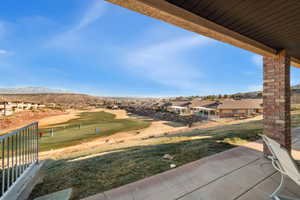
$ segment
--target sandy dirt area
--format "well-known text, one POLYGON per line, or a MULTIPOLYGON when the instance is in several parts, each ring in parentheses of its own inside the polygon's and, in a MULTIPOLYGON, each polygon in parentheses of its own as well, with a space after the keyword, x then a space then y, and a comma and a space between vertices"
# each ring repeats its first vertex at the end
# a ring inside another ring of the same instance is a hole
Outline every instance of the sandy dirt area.
POLYGON ((62 115, 66 115, 68 113, 63 111, 55 110, 49 110, 47 111, 25 111, 17 113, 11 116, 5 117, 0 118, 0 134, 3 133, 3 134, 17 129, 27 125, 31 123, 39 121, 43 119, 51 118, 55 118, 62 115))
POLYGON ((63 114, 61 115, 48 117, 40 120, 39 122, 39 126, 43 127, 49 125, 53 124, 62 123, 70 120, 73 119, 79 118, 79 113, 82 111, 70 110, 69 110, 67 114, 63 114))
POLYGON ((102 111, 114 114, 116 115, 116 119, 123 119, 128 118, 126 111, 122 110, 113 110, 98 108, 100 109, 84 110, 68 110, 68 112, 69 113, 56 116, 49 117, 42 119, 39 121, 39 125, 42 127, 48 126, 54 124, 67 122, 67 121, 78 118, 80 117, 80 113, 85 112, 100 112, 102 111))

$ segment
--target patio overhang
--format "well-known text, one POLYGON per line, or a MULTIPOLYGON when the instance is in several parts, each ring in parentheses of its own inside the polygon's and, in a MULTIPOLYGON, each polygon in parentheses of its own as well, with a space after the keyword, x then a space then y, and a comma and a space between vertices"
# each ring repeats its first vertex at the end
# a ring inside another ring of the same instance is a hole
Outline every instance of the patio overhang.
POLYGON ((269 0, 259 1, 251 0, 247 1, 239 0, 170 0, 106 0, 121 6, 158 19, 185 29, 241 48, 264 56, 276 56, 282 49, 286 50, 288 55, 291 56, 291 66, 300 67, 300 31, 299 21, 300 9, 300 1, 269 0))
POLYGON ((208 111, 216 111, 216 109, 203 107, 193 107, 193 109, 196 109, 208 111))
POLYGON ((264 78, 263 104, 264 106, 264 133, 277 141, 283 146, 291 151, 291 129, 290 102, 290 65, 300 68, 300 22, 299 18, 300 14, 300 1, 270 0, 258 1, 250 0, 163 0, 106 0, 108 1, 151 17, 158 19, 185 29, 235 46, 258 54, 263 56, 264 78))

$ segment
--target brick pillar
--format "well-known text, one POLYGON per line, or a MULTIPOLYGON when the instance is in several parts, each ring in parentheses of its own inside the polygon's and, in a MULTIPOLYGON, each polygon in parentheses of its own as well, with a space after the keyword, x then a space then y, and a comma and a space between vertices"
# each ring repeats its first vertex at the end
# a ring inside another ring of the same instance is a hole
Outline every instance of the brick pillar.
MULTIPOLYGON (((290 57, 286 55, 286 51, 281 51, 277 56, 271 57, 263 57, 264 75, 263 104, 263 114, 264 118, 263 122, 264 134, 274 139, 290 151, 291 149, 291 126, 290 103, 290 57)), ((265 155, 270 154, 264 146, 264 151, 265 155)))

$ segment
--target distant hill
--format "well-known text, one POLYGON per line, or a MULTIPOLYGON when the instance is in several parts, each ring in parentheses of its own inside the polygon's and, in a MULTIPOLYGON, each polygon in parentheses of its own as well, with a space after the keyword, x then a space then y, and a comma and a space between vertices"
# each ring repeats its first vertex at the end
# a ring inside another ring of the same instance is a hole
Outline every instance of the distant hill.
POLYGON ((300 84, 296 85, 295 85, 291 88, 295 89, 299 89, 300 91, 300 84))
MULTIPOLYGON (((299 104, 300 104, 300 84, 296 85, 295 85, 291 87, 291 99, 292 103, 299 104)), ((239 93, 233 94, 236 96, 243 98, 262 98, 262 91, 255 91, 253 92, 239 93)))
POLYGON ((103 98, 87 95, 83 94, 61 93, 42 93, 38 94, 34 93, 35 94, 0 94, 0 102, 1 100, 10 101, 16 101, 33 102, 37 103, 46 104, 54 103, 58 105, 60 105, 65 108, 80 108, 85 107, 90 105, 99 104, 103 102, 103 98))
POLYGON ((55 89, 40 87, 25 87, 21 88, 0 88, 0 94, 33 94, 50 93, 69 93, 68 91, 60 89, 55 89))

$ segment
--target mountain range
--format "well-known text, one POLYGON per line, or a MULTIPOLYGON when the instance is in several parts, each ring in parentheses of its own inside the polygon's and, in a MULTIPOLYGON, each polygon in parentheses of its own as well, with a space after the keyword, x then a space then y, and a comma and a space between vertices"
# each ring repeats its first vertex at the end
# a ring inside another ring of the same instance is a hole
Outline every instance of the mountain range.
POLYGON ((58 104, 65 108, 74 108, 85 107, 89 105, 98 104, 103 102, 103 98, 93 96, 84 94, 78 94, 72 93, 68 91, 60 89, 55 89, 40 87, 25 87, 23 88, 0 88, 0 101, 19 101, 39 103, 46 104, 53 103, 58 104))
POLYGON ((0 88, 0 94, 38 94, 55 93, 70 93, 69 91, 61 89, 56 89, 41 87, 24 87, 20 88, 0 88))

